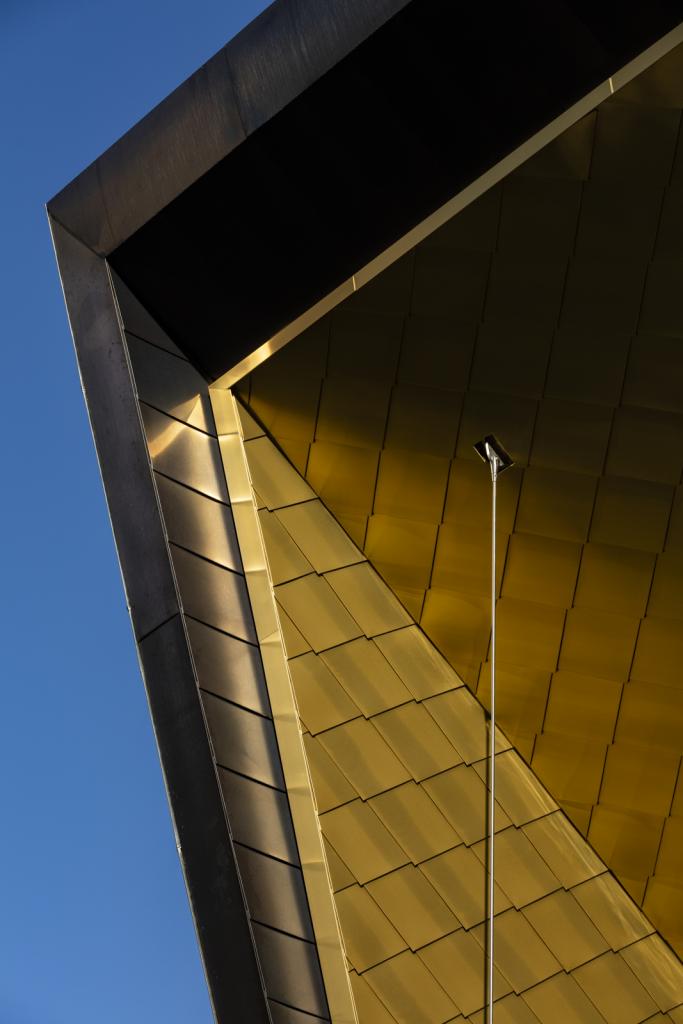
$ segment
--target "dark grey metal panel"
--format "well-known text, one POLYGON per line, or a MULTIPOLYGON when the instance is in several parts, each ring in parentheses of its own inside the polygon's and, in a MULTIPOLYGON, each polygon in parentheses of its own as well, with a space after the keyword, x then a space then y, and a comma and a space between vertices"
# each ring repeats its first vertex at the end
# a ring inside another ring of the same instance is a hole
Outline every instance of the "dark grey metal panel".
POLYGON ((230 73, 222 50, 172 93, 49 203, 51 214, 98 253, 108 253, 243 140, 245 135, 236 106, 230 73))
POLYGON ((408 0, 337 0, 333 4, 326 0, 279 0, 248 25, 224 50, 231 69, 240 115, 247 134, 251 134, 310 86, 410 1, 408 0))
POLYGON ((316 947, 310 943, 254 922, 253 929, 257 947, 265 978, 267 991, 270 997, 289 1006, 300 1008, 308 1013, 324 1017, 328 1014, 327 1005, 322 985, 316 947))
POLYGON ((223 806, 181 618, 177 616, 156 630, 140 643, 139 652, 182 861, 215 1011, 218 1021, 267 1022, 262 989, 232 846, 227 828, 223 806))
POLYGON ((100 465, 134 630, 137 637, 143 636, 178 612, 179 607, 157 500, 150 472, 148 456, 106 264, 56 223, 50 222, 87 406, 100 465))
POLYGON ((231 825, 233 837, 236 841, 293 864, 299 864, 299 859, 287 797, 283 792, 227 770, 219 769, 219 776, 231 825))
POLYGON ((133 369, 137 393, 144 402, 207 433, 215 434, 215 425, 204 378, 185 360, 177 357, 156 346, 127 333, 127 345, 133 369))
POLYGON ((217 442, 213 437, 168 416, 141 402, 140 409, 154 468, 186 485, 227 503, 228 497, 217 442))
POLYGON ((218 501, 200 494, 166 477, 156 474, 156 480, 168 536, 171 541, 229 569, 240 572, 242 568, 241 558, 237 541, 231 509, 218 501))
POLYGON ((303 1013, 290 1007, 285 1006, 273 1000, 269 1000, 269 1004, 272 1020, 272 1024, 315 1024, 316 1021, 328 1020, 328 1018, 321 1018, 308 1014, 303 1013))
POLYGON ((248 134, 279 111, 406 4, 408 0, 339 0, 334 5, 321 0, 299 0, 294 7, 289 0, 277 0, 263 15, 244 30, 48 203, 51 215, 99 254, 108 254, 242 142, 248 134))
POLYGON ((153 319, 142 305, 110 267, 110 272, 121 319, 125 330, 181 358, 186 359, 180 350, 153 319))
POLYGON ((202 698, 214 747, 216 759, 219 765, 275 787, 284 789, 284 780, 272 721, 202 691, 202 698))
POLYGON ((235 849, 249 909, 252 919, 312 942, 315 942, 301 869, 263 854, 236 844, 235 849))
POLYGON ((171 551, 184 609, 190 616, 239 638, 255 643, 257 639, 253 623, 245 579, 242 575, 220 567, 171 544, 171 551))
POLYGON ((193 656, 201 688, 265 716, 271 715, 259 649, 242 640, 227 635, 188 616, 186 622, 193 656))

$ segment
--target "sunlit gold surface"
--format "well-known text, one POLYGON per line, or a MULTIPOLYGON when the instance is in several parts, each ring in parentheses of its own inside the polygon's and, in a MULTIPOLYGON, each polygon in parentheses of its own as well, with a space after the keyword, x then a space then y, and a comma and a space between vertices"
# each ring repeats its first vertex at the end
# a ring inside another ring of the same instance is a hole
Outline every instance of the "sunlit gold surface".
MULTIPOLYGON (((679 46, 629 85, 614 75, 615 93, 504 179, 401 255, 238 385, 245 401, 484 706, 489 700, 489 481, 471 447, 482 434, 495 431, 512 451, 517 464, 500 483, 499 719, 513 744, 667 938, 683 951, 683 875, 671 869, 683 859, 683 830, 668 823, 683 820, 681 761, 683 629, 683 308, 683 150, 679 140, 683 95, 683 53, 679 46)), ((484 754, 471 729, 458 751, 467 764, 484 754)), ((376 627, 355 621, 365 637, 376 627)), ((459 711, 447 726, 458 729, 459 711)))
MULTIPOLYGON (((314 649, 288 657, 288 667, 300 713, 306 751, 360 1024, 388 1021, 429 1024, 476 1019, 484 1003, 484 827, 486 800, 485 717, 481 707, 453 670, 404 613, 398 615, 389 587, 378 579, 332 517, 313 514, 324 535, 315 540, 316 549, 343 550, 353 565, 306 575, 308 600, 289 601, 291 583, 274 584, 275 599, 287 601, 292 624, 311 638, 314 649), (345 630, 328 632, 329 610, 316 596, 327 586, 344 611, 345 630), (344 585, 331 586, 341 573, 350 575, 344 585), (372 583, 369 592, 356 584, 362 578, 372 583)), ((501 1020, 532 1022, 537 1007, 540 1020, 556 1021, 644 1021, 661 1008, 683 1004, 683 968, 673 953, 659 959, 641 913, 501 734, 498 743, 497 887, 496 898, 496 990, 501 1020), (604 985, 619 986, 619 993, 602 991, 604 985)), ((278 545, 289 551, 294 537, 274 531, 263 534, 266 562, 279 564, 278 545)), ((253 455, 263 464, 266 437, 243 442, 247 465, 253 455)), ((274 476, 281 477, 277 462, 286 458, 270 443, 267 460, 274 476)), ((281 507, 278 521, 299 525, 281 507)), ((303 507, 293 485, 291 510, 303 507)))

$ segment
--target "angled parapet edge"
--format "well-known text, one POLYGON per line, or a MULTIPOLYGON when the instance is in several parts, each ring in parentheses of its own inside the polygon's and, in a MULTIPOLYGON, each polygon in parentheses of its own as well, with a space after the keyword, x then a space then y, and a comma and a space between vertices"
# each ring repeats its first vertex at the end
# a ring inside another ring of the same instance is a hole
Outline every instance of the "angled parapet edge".
MULTIPOLYGON (((274 597, 271 578, 248 465, 244 449, 244 431, 252 425, 247 414, 239 415, 233 394, 221 389, 210 389, 221 454, 257 632, 289 801, 297 840, 331 1017, 334 1024, 354 1024, 358 1021, 345 963, 343 947, 303 743, 296 702, 288 669, 281 620, 274 597)), ((291 480, 299 492, 310 490, 292 471, 291 480)), ((259 429, 246 435, 259 437, 259 429)))

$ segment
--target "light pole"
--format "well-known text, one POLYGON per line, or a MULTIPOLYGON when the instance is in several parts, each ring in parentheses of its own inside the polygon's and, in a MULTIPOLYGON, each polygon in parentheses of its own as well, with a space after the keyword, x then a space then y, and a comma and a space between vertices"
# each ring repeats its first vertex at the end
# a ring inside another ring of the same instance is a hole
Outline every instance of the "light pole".
POLYGON ((491 569, 491 638, 490 661, 490 711, 489 734, 489 797, 487 835, 488 889, 488 920, 486 949, 487 963, 486 994, 486 1024, 493 1024, 494 940, 494 874, 495 864, 494 847, 495 825, 495 741, 496 719, 496 618, 497 583, 496 552, 497 500, 497 481, 500 474, 513 465, 513 460, 493 434, 473 445, 479 455, 490 467, 492 486, 491 569))

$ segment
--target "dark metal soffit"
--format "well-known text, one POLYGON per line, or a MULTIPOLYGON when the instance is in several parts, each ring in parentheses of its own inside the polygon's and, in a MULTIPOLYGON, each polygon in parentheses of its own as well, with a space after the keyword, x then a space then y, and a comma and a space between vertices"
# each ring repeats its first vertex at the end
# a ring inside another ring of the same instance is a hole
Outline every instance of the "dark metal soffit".
POLYGON ((50 215, 109 261, 158 322, 210 380, 219 376, 491 167, 683 20, 683 0, 602 0, 521 0, 517 5, 463 4, 448 0, 279 0, 49 204, 50 215))

